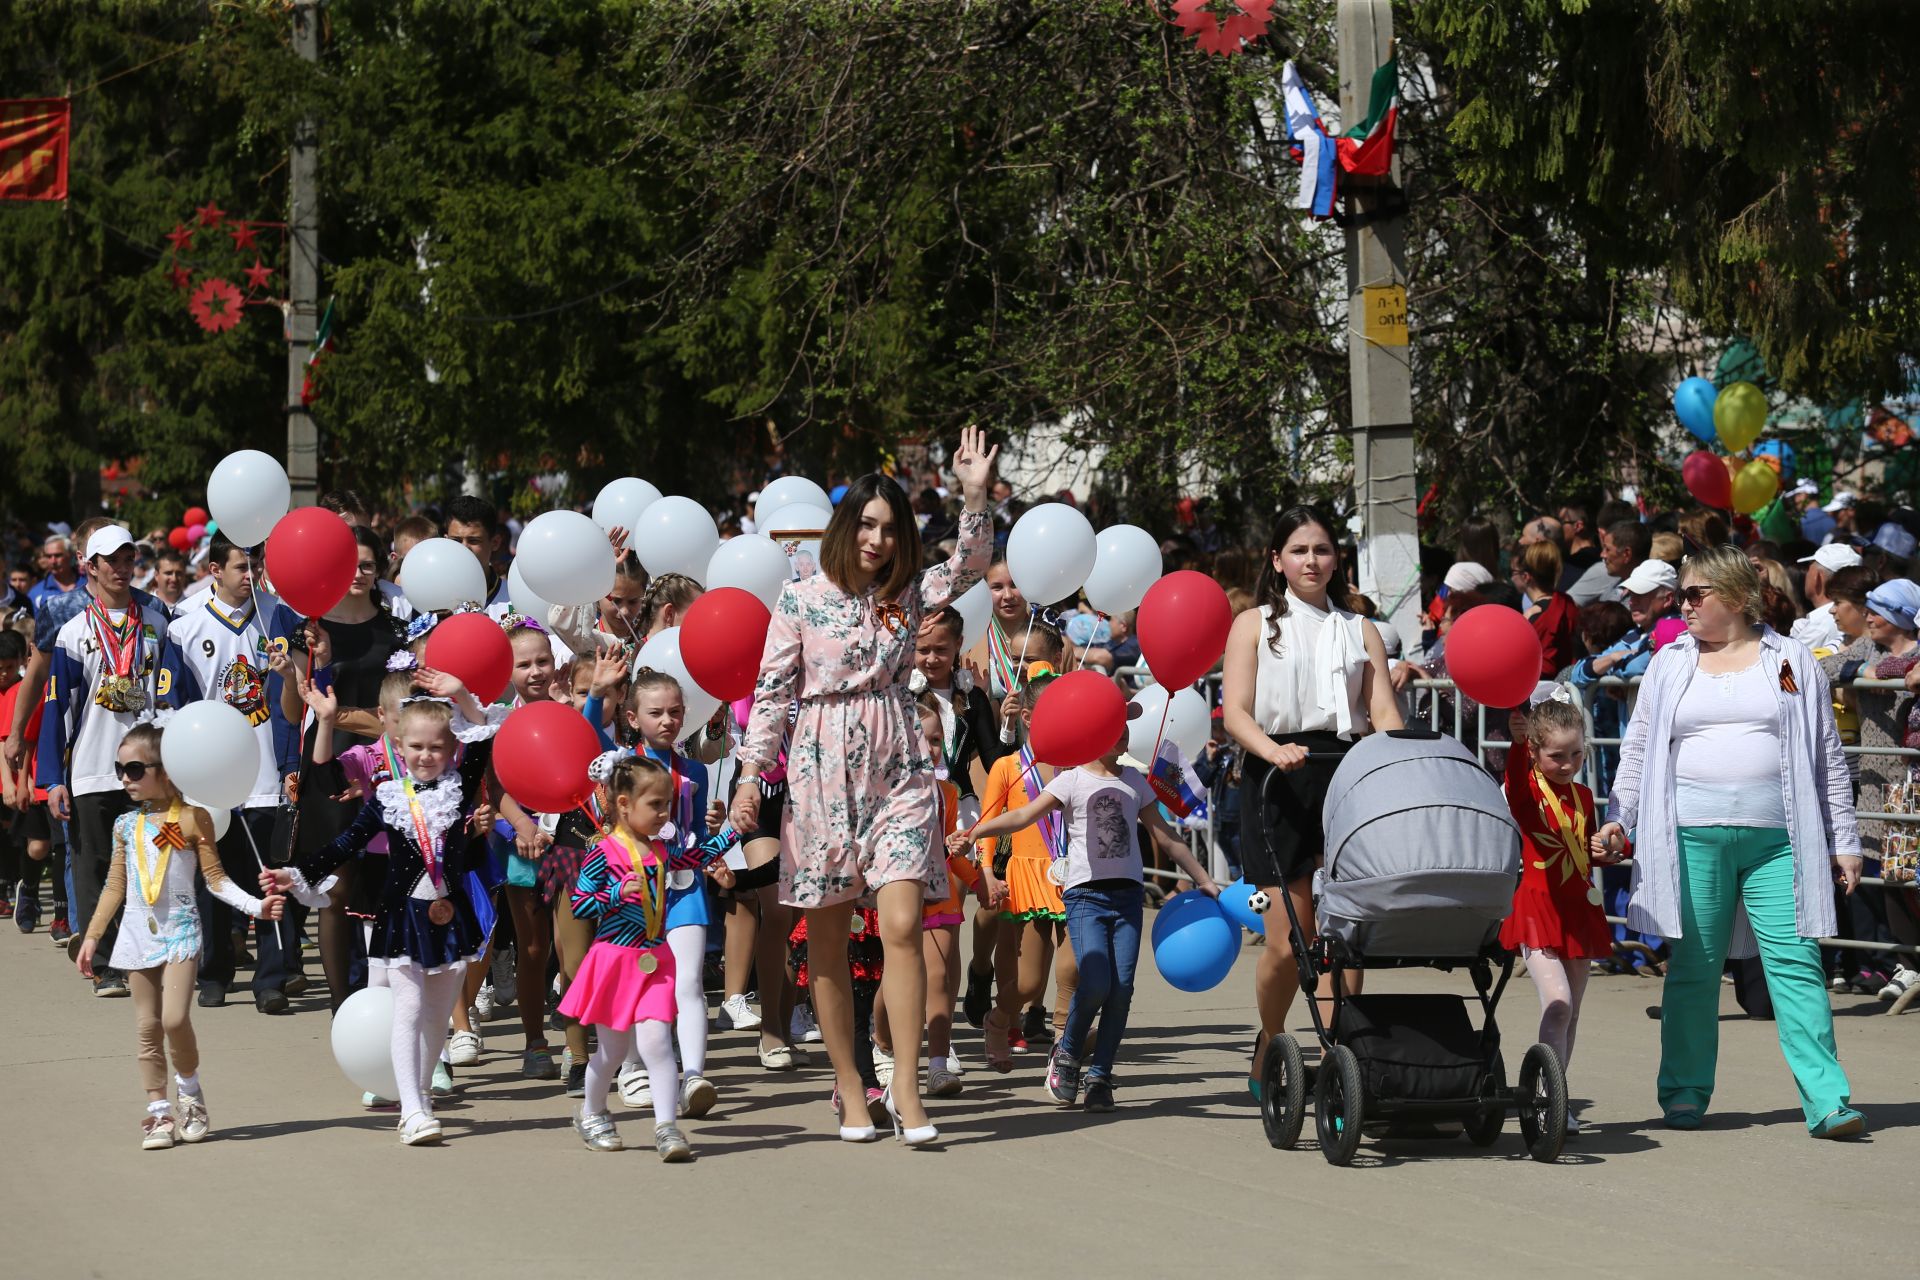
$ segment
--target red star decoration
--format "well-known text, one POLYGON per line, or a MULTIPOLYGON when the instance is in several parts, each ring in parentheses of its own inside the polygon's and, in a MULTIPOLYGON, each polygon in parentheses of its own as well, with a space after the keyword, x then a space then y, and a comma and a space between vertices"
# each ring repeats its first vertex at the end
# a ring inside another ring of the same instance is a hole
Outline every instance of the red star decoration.
POLYGON ((221 210, 214 202, 210 201, 208 205, 200 207, 196 210, 198 224, 202 226, 219 226, 225 217, 225 211, 221 210))
POLYGON ((191 274, 185 268, 175 264, 165 274, 176 289, 183 291, 189 290, 191 284, 191 274))
POLYGON ((1230 56, 1267 33, 1271 21, 1274 0, 1237 0, 1237 12, 1222 20, 1209 11, 1210 0, 1174 0, 1175 24, 1194 39, 1198 49, 1210 55, 1230 56))
POLYGON ((266 288, 274 273, 273 269, 265 267, 257 258, 255 263, 244 272, 247 278, 249 292, 259 291, 266 288))
POLYGON ((231 225, 227 233, 233 238, 235 251, 257 249, 255 241, 256 231, 247 221, 241 220, 231 225))
POLYGON ((209 278, 195 291, 189 301, 189 311, 200 328, 210 333, 218 333, 235 327, 239 322, 243 300, 238 289, 231 282, 218 278, 209 278))
POLYGON ((180 252, 191 247, 195 232, 183 224, 177 224, 166 238, 170 241, 175 252, 180 252))

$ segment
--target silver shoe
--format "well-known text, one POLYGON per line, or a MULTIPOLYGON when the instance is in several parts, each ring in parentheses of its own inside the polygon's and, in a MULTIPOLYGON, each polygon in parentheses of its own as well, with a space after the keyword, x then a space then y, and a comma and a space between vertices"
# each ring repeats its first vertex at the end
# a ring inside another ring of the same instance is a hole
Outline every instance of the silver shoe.
POLYGON ((624 1144, 608 1112, 582 1113, 575 1116, 573 1126, 589 1150, 606 1152, 624 1151, 624 1144))
POLYGON ((655 1142, 656 1150, 663 1162, 671 1163, 690 1162, 693 1158, 693 1151, 685 1136, 677 1126, 669 1124, 657 1126, 655 1130, 655 1142))
POLYGON ((179 1096, 177 1109, 180 1123, 179 1138, 184 1143, 197 1143, 204 1140, 210 1133, 210 1119, 203 1095, 182 1092, 179 1096))
POLYGON ((680 1114, 693 1119, 706 1115, 717 1099, 717 1089, 704 1075, 693 1073, 685 1076, 682 1080, 680 1114))

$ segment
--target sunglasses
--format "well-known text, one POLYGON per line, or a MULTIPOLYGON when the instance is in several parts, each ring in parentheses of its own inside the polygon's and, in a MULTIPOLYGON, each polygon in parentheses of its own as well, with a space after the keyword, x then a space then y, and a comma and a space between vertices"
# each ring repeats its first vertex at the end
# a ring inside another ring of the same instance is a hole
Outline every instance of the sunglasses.
POLYGON ((115 776, 119 779, 138 782, 144 778, 149 770, 160 768, 158 762, 149 762, 136 760, 127 762, 115 762, 114 767, 115 776))
POLYGON ((1679 593, 1682 600, 1687 604, 1697 608, 1701 603, 1714 593, 1711 587, 1697 585, 1684 588, 1679 593))

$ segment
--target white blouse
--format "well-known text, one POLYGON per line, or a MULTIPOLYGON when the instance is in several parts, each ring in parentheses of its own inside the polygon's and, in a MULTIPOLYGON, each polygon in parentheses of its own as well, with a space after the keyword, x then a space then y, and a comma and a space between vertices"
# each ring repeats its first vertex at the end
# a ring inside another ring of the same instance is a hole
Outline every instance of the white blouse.
POLYGON ((1371 731, 1370 715, 1361 695, 1367 659, 1363 618, 1341 609, 1323 610, 1305 603, 1288 591, 1286 612, 1280 619, 1280 651, 1277 655, 1268 640, 1273 616, 1270 606, 1261 606, 1253 716, 1264 732, 1274 736, 1323 731, 1351 740, 1371 731))

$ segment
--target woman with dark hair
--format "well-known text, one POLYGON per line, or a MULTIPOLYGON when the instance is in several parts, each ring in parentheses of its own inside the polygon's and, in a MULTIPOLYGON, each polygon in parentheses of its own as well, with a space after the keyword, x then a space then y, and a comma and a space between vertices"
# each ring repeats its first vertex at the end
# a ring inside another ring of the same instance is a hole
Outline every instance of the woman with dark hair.
MULTIPOLYGON (((856 1058, 847 945, 856 899, 871 892, 877 906, 884 951, 884 1001, 892 1009, 924 1009, 926 976, 921 936, 923 899, 946 891, 945 849, 937 835, 937 793, 909 682, 921 621, 978 582, 991 555, 992 529, 986 486, 997 451, 987 449, 984 431, 966 429, 952 467, 966 495, 955 555, 922 573, 919 532, 905 493, 890 477, 870 474, 852 483, 834 513, 821 541, 820 574, 785 586, 773 614, 741 757, 741 782, 731 809, 736 830, 758 829, 761 772, 777 765, 783 737, 789 739, 785 763, 787 792, 779 845, 781 901, 806 912, 812 999, 842 1100, 863 1098, 865 1090, 856 1058), (789 729, 789 710, 797 698, 799 709, 789 729)), ((900 1139, 915 1146, 937 1138, 920 1097, 920 1037, 903 1035, 895 1042, 895 1072, 885 1102, 900 1139)), ((840 1137, 863 1142, 876 1136, 872 1124, 848 1124, 841 1114, 840 1137)))
MULTIPOLYGON (((1280 514, 1255 593, 1260 604, 1235 618, 1224 657, 1223 718, 1227 730, 1244 748, 1241 856, 1247 882, 1276 898, 1284 889, 1309 937, 1314 931, 1311 879, 1325 852, 1321 808, 1339 755, 1368 732, 1402 728, 1403 720, 1388 673, 1385 649, 1375 625, 1353 613, 1331 521, 1314 508, 1299 506, 1280 514)), ((1249 1079, 1249 1090, 1259 1097, 1262 1063, 1271 1036, 1283 1030, 1300 979, 1291 946, 1265 947, 1254 974, 1261 1027, 1249 1079)))

